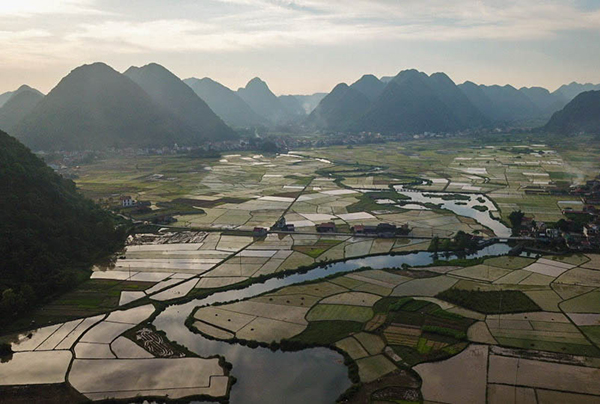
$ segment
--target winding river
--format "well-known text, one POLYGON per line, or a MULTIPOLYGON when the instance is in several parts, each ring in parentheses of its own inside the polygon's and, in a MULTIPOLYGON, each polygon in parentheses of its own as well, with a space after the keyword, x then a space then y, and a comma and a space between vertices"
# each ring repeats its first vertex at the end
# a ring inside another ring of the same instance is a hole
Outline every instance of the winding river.
POLYGON ((507 227, 500 221, 491 217, 490 212, 498 210, 493 202, 484 194, 466 194, 443 192, 435 192, 427 191, 425 192, 404 188, 401 184, 393 187, 399 193, 411 199, 406 201, 421 204, 430 203, 440 205, 442 209, 448 210, 458 215, 471 218, 480 224, 492 230, 497 237, 503 238, 511 236, 511 229, 507 227), (444 200, 442 196, 459 195, 464 198, 470 198, 463 200, 444 200), (488 210, 482 211, 473 208, 476 206, 485 206, 488 210), (478 199, 483 200, 483 202, 478 201, 478 199))
MULTIPOLYGON (((203 299, 194 300, 183 304, 169 306, 152 322, 158 329, 164 331, 169 339, 185 346, 202 357, 206 357, 217 354, 222 355, 233 365, 232 375, 237 377, 238 381, 232 388, 230 400, 232 404, 249 404, 285 402, 287 404, 314 403, 331 403, 351 385, 342 356, 336 352, 325 348, 316 348, 293 352, 272 351, 266 348, 252 349, 242 345, 210 340, 191 332, 184 324, 186 319, 195 307, 249 298, 283 287, 321 278, 334 274, 346 273, 367 266, 377 269, 395 267, 405 264, 412 266, 422 266, 432 264, 435 258, 428 252, 417 252, 401 255, 385 255, 354 259, 321 266, 306 273, 292 274, 283 278, 273 278, 261 283, 254 284, 242 289, 216 293, 203 299)), ((506 254, 511 247, 504 244, 494 244, 467 256, 471 258, 506 254)), ((451 255, 440 259, 453 259, 457 256, 451 255)))

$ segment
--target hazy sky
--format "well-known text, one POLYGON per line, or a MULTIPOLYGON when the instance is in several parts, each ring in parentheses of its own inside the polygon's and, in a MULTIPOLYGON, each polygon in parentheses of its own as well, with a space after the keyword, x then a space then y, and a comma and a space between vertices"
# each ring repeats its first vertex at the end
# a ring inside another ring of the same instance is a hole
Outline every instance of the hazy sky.
POLYGON ((131 65, 139 66, 152 62, 160 63, 182 78, 208 76, 236 90, 254 76, 262 77, 276 94, 327 92, 340 81, 353 82, 363 74, 394 75, 402 69, 415 68, 429 73, 444 71, 457 83, 469 80, 484 84, 511 84, 517 87, 538 85, 553 88, 572 81, 600 83, 600 0, 55 0, 0 0, 0 92, 12 90, 25 82, 47 93, 67 72, 82 64, 102 60, 121 72, 131 65))

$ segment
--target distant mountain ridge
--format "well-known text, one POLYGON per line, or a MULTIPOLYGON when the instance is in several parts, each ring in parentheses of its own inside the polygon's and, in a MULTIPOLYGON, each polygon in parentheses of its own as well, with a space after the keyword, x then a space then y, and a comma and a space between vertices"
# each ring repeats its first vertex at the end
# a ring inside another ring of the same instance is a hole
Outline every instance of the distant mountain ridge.
POLYGON ((192 89, 171 72, 162 66, 155 63, 151 63, 142 67, 131 67, 123 73, 141 87, 155 103, 167 110, 177 117, 196 133, 196 137, 214 141, 221 141, 234 139, 238 136, 232 129, 228 127, 192 89))
POLYGON ((27 85, 23 84, 18 89, 14 91, 10 91, 0 94, 0 107, 1 107, 14 95, 16 95, 24 91, 32 91, 42 96, 45 95, 38 90, 27 85))
POLYGON ((207 77, 200 79, 194 78, 190 78, 183 80, 200 98, 204 100, 215 113, 228 124, 233 126, 242 127, 265 125, 267 122, 266 118, 262 117, 252 110, 248 104, 232 90, 225 86, 207 77))
POLYGON ((72 150, 95 149, 110 147, 161 147, 175 143, 192 145, 201 143, 204 139, 169 111, 157 105, 141 87, 130 79, 103 63, 96 63, 76 68, 60 81, 58 85, 36 105, 34 109, 17 124, 13 131, 16 137, 34 150, 72 150))
POLYGON ((425 74, 414 69, 404 70, 395 76, 376 77, 367 73, 351 84, 340 83, 331 92, 308 95, 275 95, 264 81, 256 76, 236 92, 209 78, 181 80, 166 68, 154 63, 141 67, 132 67, 121 74, 101 62, 76 68, 46 96, 27 86, 0 95, 0 127, 13 133, 34 149, 52 148, 161 147, 175 144, 199 146, 208 141, 237 140, 239 135, 227 125, 242 128, 254 128, 260 131, 298 129, 304 127, 317 130, 352 131, 377 131, 393 133, 451 132, 485 129, 536 128, 541 126, 583 91, 600 89, 600 85, 569 83, 552 92, 540 87, 523 87, 519 89, 509 85, 479 85, 469 81, 458 85, 445 73, 425 74))
POLYGON ((451 132, 469 129, 500 127, 537 127, 546 123, 552 114, 561 109, 569 102, 572 95, 587 88, 595 88, 597 85, 572 83, 552 92, 540 87, 525 87, 518 89, 509 85, 478 85, 470 81, 457 85, 444 73, 426 74, 413 69, 401 71, 397 76, 384 76, 379 79, 369 74, 363 76, 349 87, 360 92, 369 99, 370 105, 362 110, 356 105, 356 95, 345 88, 336 86, 332 92, 321 101, 324 105, 316 108, 306 121, 307 126, 327 130, 378 131, 416 133, 420 131, 447 131, 451 132), (353 99, 347 101, 342 93, 353 99))
POLYGON ((308 115, 314 110, 319 103, 328 93, 316 93, 308 95, 301 95, 297 94, 291 95, 298 100, 300 104, 305 111, 305 114, 308 115))
POLYGON ((24 85, 14 92, 5 104, 0 109, 0 129, 11 133, 13 129, 25 116, 27 116, 44 97, 42 93, 28 86, 24 85))
POLYGON ((477 85, 471 82, 466 82, 458 86, 472 103, 479 108, 481 112, 485 114, 487 118, 496 123, 518 123, 540 117, 541 112, 529 97, 510 85, 503 86, 495 85, 491 86, 477 85))
POLYGON ((600 91, 600 84, 595 84, 589 83, 583 84, 575 82, 571 82, 573 83, 563 85, 554 92, 562 95, 569 101, 573 100, 576 96, 584 92, 591 91, 600 91))
POLYGON ((529 98, 541 112, 545 116, 549 116, 553 113, 563 108, 570 100, 560 92, 556 91, 552 93, 546 89, 541 87, 523 87, 518 90, 529 98))
POLYGON ((581 133, 600 134, 600 91, 588 91, 579 94, 561 110, 554 114, 544 128, 546 131, 565 135, 569 135, 581 133))
POLYGON ((350 86, 343 84, 337 85, 330 94, 324 98, 307 119, 308 126, 331 130, 347 130, 416 133, 427 131, 453 131, 486 125, 488 120, 469 100, 448 76, 442 73, 437 73, 430 76, 413 69, 403 71, 386 83, 371 75, 365 75, 350 86))
POLYGON ((344 83, 340 83, 328 95, 323 98, 314 110, 310 113, 305 122, 309 127, 341 131, 350 130, 353 123, 353 117, 359 116, 367 110, 371 103, 368 97, 361 92, 344 83))
POLYGON ((237 93, 252 109, 257 114, 266 118, 273 124, 281 124, 290 121, 293 117, 278 97, 272 92, 264 81, 256 77, 248 82, 246 86, 238 89, 237 93))

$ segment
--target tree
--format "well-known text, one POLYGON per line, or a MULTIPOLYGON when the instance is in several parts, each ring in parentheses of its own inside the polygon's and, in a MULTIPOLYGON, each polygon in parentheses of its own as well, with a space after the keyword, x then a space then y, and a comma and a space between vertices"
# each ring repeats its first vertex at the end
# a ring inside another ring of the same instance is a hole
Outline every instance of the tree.
POLYGON ((99 260, 111 255, 123 246, 127 231, 126 226, 117 226, 116 218, 78 193, 74 183, 61 177, 14 138, 0 131, 0 258, 0 327, 27 311, 69 289, 87 277, 86 269, 99 260))
POLYGON ((525 215, 521 210, 517 211, 514 211, 510 213, 509 217, 513 230, 517 229, 521 226, 523 219, 525 215))
POLYGON ((438 236, 435 236, 432 240, 429 249, 429 251, 434 252, 438 252, 439 250, 440 245, 440 241, 438 236))

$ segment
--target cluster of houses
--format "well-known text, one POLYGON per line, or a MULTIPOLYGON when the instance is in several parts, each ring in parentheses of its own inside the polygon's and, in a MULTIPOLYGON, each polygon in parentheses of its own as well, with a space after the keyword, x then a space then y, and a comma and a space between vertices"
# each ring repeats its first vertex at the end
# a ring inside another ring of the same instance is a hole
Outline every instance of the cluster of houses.
POLYGON ((151 212, 151 201, 141 201, 134 200, 130 195, 126 195, 119 198, 119 203, 120 207, 125 208, 135 208, 135 211, 132 213, 142 214, 151 212))
POLYGON ((394 237, 398 235, 406 235, 410 233, 410 229, 407 223, 400 226, 388 223, 380 223, 376 225, 356 225, 351 229, 354 234, 359 235, 372 235, 380 237, 394 237))
MULTIPOLYGON (((368 235, 376 237, 394 237, 400 235, 406 235, 410 233, 410 229, 408 224, 398 226, 394 224, 386 223, 380 223, 376 225, 355 225, 350 231, 356 235, 368 235)), ((326 222, 315 225, 315 228, 317 233, 338 233, 337 225, 333 222, 326 222)), ((278 231, 293 232, 295 231, 295 225, 286 223, 285 217, 281 217, 270 230, 278 231)), ((267 229, 259 227, 255 227, 253 231, 255 236, 261 236, 266 235, 267 229)))
POLYGON ((519 236, 536 238, 536 243, 548 246, 559 247, 565 247, 570 250, 577 251, 596 251, 600 250, 600 210, 597 203, 592 208, 587 208, 580 210, 562 210, 570 219, 562 219, 553 226, 549 226, 543 222, 537 222, 528 216, 523 218, 519 232, 519 236))
POLYGON ((600 215, 600 177, 593 180, 587 181, 585 185, 575 186, 570 191, 570 195, 581 197, 583 203, 581 210, 565 209, 564 208, 563 213, 575 213, 596 215, 600 215))
POLYGON ((570 250, 587 251, 600 249, 600 221, 597 216, 593 221, 584 224, 580 227, 572 220, 563 220, 560 226, 550 227, 543 222, 537 222, 530 218, 524 217, 519 234, 521 237, 531 237, 543 244, 565 244, 570 250))
MULTIPOLYGON (((128 208, 129 212, 132 214, 144 215, 152 212, 151 203, 150 201, 141 201, 134 200, 130 195, 124 195, 119 198, 119 206, 123 208, 128 208)), ((153 224, 166 225, 171 224, 177 222, 177 219, 171 215, 165 214, 158 214, 149 219, 153 224)))

